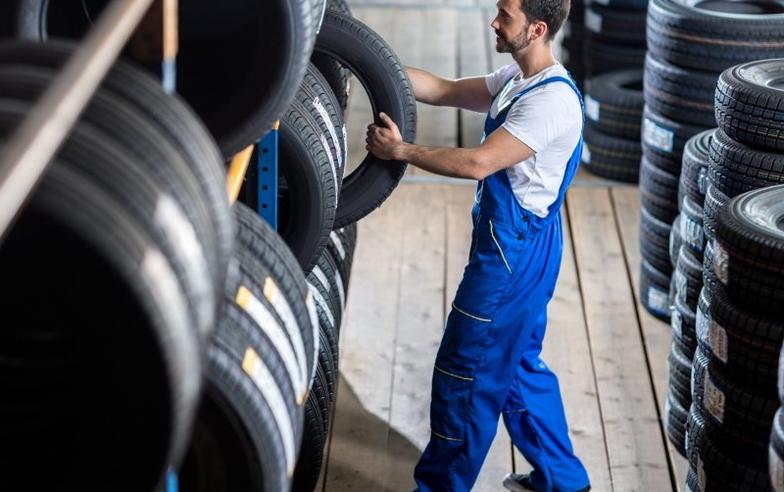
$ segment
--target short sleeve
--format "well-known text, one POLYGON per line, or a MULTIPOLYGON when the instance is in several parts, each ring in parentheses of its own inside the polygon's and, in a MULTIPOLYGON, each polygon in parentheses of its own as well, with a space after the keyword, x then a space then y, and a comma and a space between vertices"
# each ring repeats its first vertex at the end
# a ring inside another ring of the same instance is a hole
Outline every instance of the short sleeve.
POLYGON ((485 80, 488 90, 492 96, 495 96, 503 87, 506 82, 519 71, 519 67, 515 64, 508 64, 485 76, 485 80))
POLYGON ((571 137, 575 145, 579 137, 582 126, 582 110, 579 100, 573 90, 566 84, 555 82, 527 95, 516 102, 510 110, 503 125, 506 130, 529 147, 535 152, 539 152, 548 147, 557 139, 571 137))

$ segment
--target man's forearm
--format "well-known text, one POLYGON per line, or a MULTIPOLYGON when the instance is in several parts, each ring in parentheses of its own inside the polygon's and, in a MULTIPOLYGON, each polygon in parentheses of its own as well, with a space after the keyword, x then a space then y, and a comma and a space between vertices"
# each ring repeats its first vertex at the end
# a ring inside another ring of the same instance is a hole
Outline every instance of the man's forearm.
POLYGON ((396 159, 410 163, 415 166, 433 173, 450 177, 474 179, 482 179, 486 175, 482 162, 477 158, 477 154, 474 149, 457 148, 429 147, 413 144, 404 143, 395 151, 396 159))
POLYGON ((447 85, 452 82, 439 77, 424 70, 411 67, 406 67, 407 74, 412 84, 416 100, 423 103, 433 105, 439 105, 443 104, 443 98, 447 91, 447 85))

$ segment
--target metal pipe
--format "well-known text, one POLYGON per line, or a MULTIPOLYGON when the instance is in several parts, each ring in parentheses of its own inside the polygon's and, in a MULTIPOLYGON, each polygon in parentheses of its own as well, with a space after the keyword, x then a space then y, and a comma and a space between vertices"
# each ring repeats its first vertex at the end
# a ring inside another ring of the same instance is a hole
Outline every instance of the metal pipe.
POLYGON ((149 7, 154 0, 113 0, 109 5, 64 67, 27 116, 17 128, 0 153, 0 239, 22 207, 72 127, 149 7))

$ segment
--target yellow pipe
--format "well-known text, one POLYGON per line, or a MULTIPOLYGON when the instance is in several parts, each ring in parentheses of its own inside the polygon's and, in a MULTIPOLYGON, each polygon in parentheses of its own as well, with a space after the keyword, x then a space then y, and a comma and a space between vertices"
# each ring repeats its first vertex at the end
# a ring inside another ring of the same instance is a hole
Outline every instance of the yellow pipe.
POLYGON ((251 145, 246 148, 234 156, 229 167, 227 179, 227 191, 230 203, 234 203, 237 199, 253 152, 254 145, 251 145))

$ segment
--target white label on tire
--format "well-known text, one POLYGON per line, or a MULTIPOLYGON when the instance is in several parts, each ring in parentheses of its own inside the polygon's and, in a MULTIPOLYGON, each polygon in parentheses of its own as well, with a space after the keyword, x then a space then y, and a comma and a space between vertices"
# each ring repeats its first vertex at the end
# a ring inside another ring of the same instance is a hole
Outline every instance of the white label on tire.
POLYGON ((590 95, 586 95, 584 99, 585 113, 588 118, 594 121, 599 121, 600 109, 600 103, 594 99, 590 95))
POLYGON ((723 423, 725 402, 725 395, 719 388, 715 386, 710 377, 708 372, 706 370, 704 380, 704 389, 703 406, 719 423, 723 423))
POLYGON ((688 278, 679 270, 674 271, 674 278, 676 293, 677 298, 681 300, 682 302, 686 302, 688 287, 688 278))
POLYGON ((261 330, 265 333, 277 352, 280 356, 296 394, 297 405, 301 405, 304 401, 305 395, 307 390, 305 380, 305 370, 304 363, 298 364, 294 349, 283 329, 263 303, 253 295, 251 291, 244 286, 240 286, 235 299, 236 303, 247 312, 261 330))
POLYGON ((330 234, 330 238, 337 251, 339 255, 341 260, 345 260, 346 252, 339 237, 336 232, 332 231, 330 234))
POLYGON ((643 123, 643 140, 649 145, 660 150, 671 153, 673 149, 674 139, 674 133, 667 129, 658 125, 648 118, 644 118, 643 123))
POLYGON ((681 219, 681 234, 685 241, 695 250, 699 251, 703 249, 704 233, 702 224, 695 221, 685 216, 681 219))
POLYGON ((586 28, 591 31, 596 33, 600 33, 602 29, 602 19, 601 15, 590 9, 586 9, 584 23, 586 28))
POLYGON ((290 478, 294 473, 295 456, 294 433, 286 404, 278 385, 264 362, 254 349, 248 347, 242 360, 242 369, 249 376, 263 396, 272 413, 277 427, 281 433, 287 468, 287 474, 290 478))
POLYGON ((728 352, 728 342, 726 330, 714 320, 709 323, 709 337, 711 352, 724 363, 727 364, 728 352))
POLYGON ((710 347, 709 331, 710 327, 710 318, 700 309, 698 309, 696 315, 696 332, 698 340, 709 347, 710 347))
POLYGON ((334 328, 335 326, 335 320, 332 312, 328 304, 324 298, 315 286, 309 282, 308 283, 309 287, 315 299, 318 306, 321 307, 325 314, 331 327, 334 328))
POLYGON ((673 310, 671 317, 671 326, 674 333, 678 339, 682 339, 683 335, 682 334, 682 316, 677 310, 673 310))
POLYGON ((335 188, 335 206, 337 207, 338 202, 338 198, 339 188, 337 177, 338 173, 334 159, 328 143, 323 133, 319 137, 326 154, 329 160, 332 170, 333 179, 335 188))
POLYGON ((581 159, 584 163, 590 164, 591 162, 591 153, 588 144, 584 143, 582 148, 581 159))
POLYGON ((157 200, 154 215, 154 219, 169 241, 169 243, 179 257, 185 264, 184 270, 188 282, 192 287, 198 300, 196 307, 197 325, 202 335, 206 335, 212 328, 214 321, 214 293, 211 280, 211 276, 205 255, 192 224, 180 207, 169 195, 160 195, 157 200))
POLYGON ((312 104, 324 121, 331 139, 334 143, 337 163, 341 169, 344 161, 342 153, 342 144, 339 139, 331 119, 319 98, 315 97, 312 104))
POLYGON ((714 271, 717 277, 724 285, 728 285, 728 269, 729 257, 726 250, 718 240, 714 240, 713 261, 713 265, 714 271))
POLYGON ((317 366, 318 354, 320 349, 319 328, 319 323, 316 305, 313 294, 309 288, 306 295, 306 304, 311 325, 313 342, 312 362, 310 377, 307 383, 308 390, 315 376, 317 366))
POLYGON ((668 294, 665 292, 654 287, 649 287, 647 295, 648 306, 655 311, 661 313, 665 313, 668 311, 669 303, 668 294))
POLYGON ((327 293, 331 292, 331 285, 325 274, 320 266, 316 265, 313 270, 314 275, 327 293))
POLYGON ((704 196, 706 194, 709 181, 708 178, 708 174, 707 167, 701 167, 698 172, 697 182, 699 193, 704 196))

